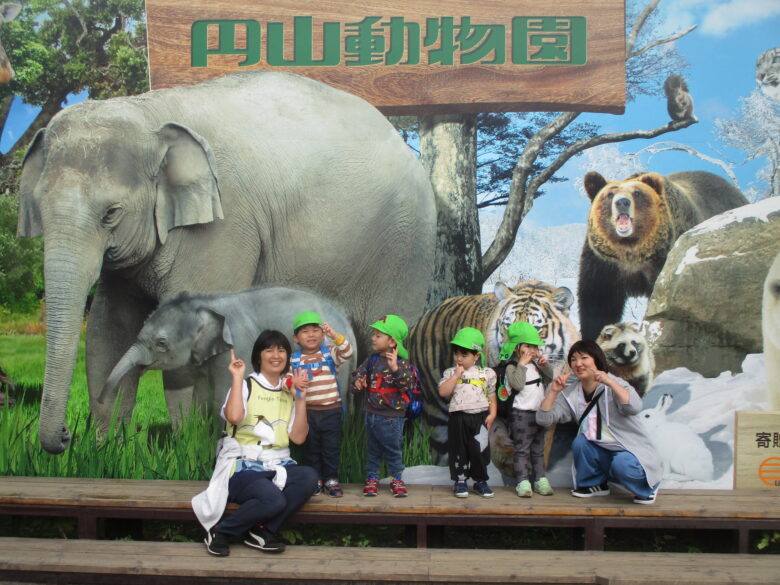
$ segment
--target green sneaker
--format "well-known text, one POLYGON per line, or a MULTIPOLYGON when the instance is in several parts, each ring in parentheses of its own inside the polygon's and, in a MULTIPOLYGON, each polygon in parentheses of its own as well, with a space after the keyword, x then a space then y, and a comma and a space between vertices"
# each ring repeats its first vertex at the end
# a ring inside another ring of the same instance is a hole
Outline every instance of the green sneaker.
POLYGON ((541 495, 546 496, 550 496, 554 494, 554 491, 550 484, 549 480, 545 477, 542 477, 534 482, 533 487, 533 491, 541 495))
POLYGON ((517 484, 516 488, 516 492, 519 497, 527 498, 532 497, 533 490, 532 489, 531 482, 528 480, 522 480, 517 484))

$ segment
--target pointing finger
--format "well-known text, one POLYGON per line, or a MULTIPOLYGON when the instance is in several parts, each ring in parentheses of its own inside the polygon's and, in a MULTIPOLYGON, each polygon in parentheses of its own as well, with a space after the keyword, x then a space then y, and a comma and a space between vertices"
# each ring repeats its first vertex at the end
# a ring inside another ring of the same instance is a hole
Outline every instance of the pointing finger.
POLYGON ((231 361, 236 361, 236 358, 235 353, 233 348, 230 349, 231 357, 231 361))

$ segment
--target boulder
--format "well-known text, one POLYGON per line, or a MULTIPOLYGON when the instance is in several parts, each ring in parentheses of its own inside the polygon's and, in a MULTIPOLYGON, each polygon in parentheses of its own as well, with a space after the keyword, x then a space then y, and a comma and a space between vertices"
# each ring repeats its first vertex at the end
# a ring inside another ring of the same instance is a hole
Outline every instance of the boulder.
POLYGON ((726 371, 738 372, 747 353, 762 353, 761 311, 763 287, 769 268, 780 249, 780 196, 741 207, 710 218, 681 235, 670 252, 650 297, 645 318, 649 323, 657 373, 682 366, 709 378, 726 371))

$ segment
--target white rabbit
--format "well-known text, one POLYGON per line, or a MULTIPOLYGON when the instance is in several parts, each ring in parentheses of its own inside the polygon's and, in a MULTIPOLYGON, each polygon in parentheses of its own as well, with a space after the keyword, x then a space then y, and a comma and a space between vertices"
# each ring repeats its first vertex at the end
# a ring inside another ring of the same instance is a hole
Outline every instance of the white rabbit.
POLYGON ((685 424, 668 420, 666 414, 672 402, 672 396, 664 393, 659 403, 655 408, 643 410, 638 416, 645 425, 662 462, 664 478, 680 481, 689 481, 693 480, 706 481, 712 481, 714 469, 712 454, 700 436, 685 424))

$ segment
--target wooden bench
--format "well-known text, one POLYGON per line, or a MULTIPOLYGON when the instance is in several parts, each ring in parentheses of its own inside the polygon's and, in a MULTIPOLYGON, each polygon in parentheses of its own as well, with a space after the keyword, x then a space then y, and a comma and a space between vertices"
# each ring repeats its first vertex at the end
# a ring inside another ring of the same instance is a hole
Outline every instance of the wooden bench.
POLYGON ((0 538, 0 582, 31 583, 140 585, 175 584, 254 585, 258 583, 291 583, 301 584, 352 583, 389 585, 397 583, 486 583, 610 585, 657 585, 663 583, 682 585, 768 585, 780 583, 780 556, 763 555, 607 552, 601 551, 536 551, 317 547, 291 546, 281 555, 264 554, 240 545, 233 546, 229 558, 218 558, 208 555, 201 544, 16 538, 0 538))
MULTIPOLYGON (((609 496, 584 499, 572 497, 567 489, 557 489, 554 496, 519 499, 512 488, 498 487, 494 498, 487 499, 472 495, 465 499, 453 498, 449 486, 410 485, 408 498, 391 498, 388 487, 382 485, 379 497, 366 498, 361 495, 361 485, 344 485, 344 498, 313 497, 292 520, 307 523, 398 525, 413 527, 418 548, 427 548, 430 526, 484 526, 511 527, 524 526, 581 528, 584 532, 584 549, 603 550, 605 529, 623 528, 729 530, 738 534, 738 552, 748 553, 750 530, 780 530, 780 491, 716 490, 661 490, 654 505, 635 505, 628 495, 615 493, 609 496)), ((190 506, 191 497, 206 487, 206 482, 150 480, 119 480, 72 478, 0 477, 0 514, 75 517, 78 521, 78 538, 98 538, 98 519, 123 518, 196 521, 190 506)))

